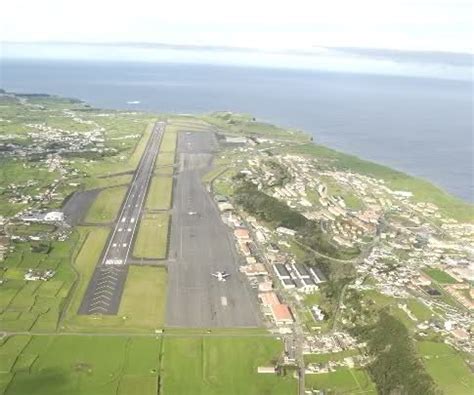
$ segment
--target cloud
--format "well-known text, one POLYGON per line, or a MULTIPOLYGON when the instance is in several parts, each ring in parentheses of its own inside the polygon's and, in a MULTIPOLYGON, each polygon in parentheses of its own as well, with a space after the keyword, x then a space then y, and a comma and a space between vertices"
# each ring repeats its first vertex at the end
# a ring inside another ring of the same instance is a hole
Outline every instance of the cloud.
POLYGON ((79 2, 69 2, 61 0, 17 0, 4 3, 0 19, 2 40, 21 41, 81 41, 96 42, 111 41, 158 42, 176 44, 191 44, 262 48, 301 49, 316 46, 335 46, 472 52, 472 6, 470 0, 342 0, 322 1, 295 0, 282 2, 263 0, 241 0, 237 2, 225 2, 213 0, 160 2, 153 2, 146 0, 123 1, 117 0, 83 0, 79 2))

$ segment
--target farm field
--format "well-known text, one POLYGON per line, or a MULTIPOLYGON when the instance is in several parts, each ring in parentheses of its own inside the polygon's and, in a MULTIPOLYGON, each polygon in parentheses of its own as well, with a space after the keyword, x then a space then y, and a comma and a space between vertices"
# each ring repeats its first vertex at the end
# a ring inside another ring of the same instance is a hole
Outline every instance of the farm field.
POLYGON ((457 283, 457 281, 447 273, 439 269, 433 268, 427 268, 423 270, 426 274, 439 283, 444 284, 450 284, 457 283))
POLYGON ((219 394, 234 395, 257 395, 264 394, 281 395, 296 394, 297 380, 292 377, 292 372, 282 377, 272 374, 257 374, 257 367, 271 364, 271 361, 278 358, 282 350, 282 345, 280 341, 271 338, 249 337, 165 337, 163 341, 162 374, 162 394, 167 395, 181 395, 196 394, 215 395, 219 394), (183 379, 182 372, 186 372, 186 380, 183 379))
POLYGON ((145 207, 148 210, 166 210, 170 208, 171 204, 173 184, 173 177, 154 176, 152 180, 148 192, 145 207))
POLYGON ((78 233, 73 233, 70 239, 62 242, 56 241, 35 250, 35 245, 27 242, 17 243, 16 249, 3 263, 7 269, 1 272, 0 276, 5 282, 0 288, 0 329, 11 331, 25 331, 29 330, 42 331, 54 331, 57 327, 60 315, 75 279, 74 273, 70 264, 74 248, 79 238, 78 233), (24 274, 30 269, 43 271, 52 269, 56 272, 53 278, 47 282, 41 281, 24 281, 24 274))
POLYGON ((108 188, 101 191, 90 208, 85 218, 85 222, 90 223, 109 223, 114 221, 118 214, 127 190, 127 187, 121 186, 123 187, 118 187, 108 188))
POLYGON ((170 217, 168 213, 157 213, 153 214, 145 214, 140 221, 138 235, 136 239, 133 252, 133 256, 137 258, 162 259, 166 258, 168 245, 168 236, 170 217))
POLYGON ((358 369, 341 368, 333 372, 322 374, 306 375, 305 378, 306 388, 333 391, 330 393, 363 394, 371 394, 376 395, 377 393, 375 386, 366 372, 358 369))
POLYGON ((419 341, 416 345, 427 371, 431 376, 439 387, 445 394, 454 395, 463 395, 471 393, 474 386, 474 377, 460 354, 448 345, 444 343, 439 343, 427 341, 419 341))
POLYGON ((0 345, 1 364, 0 379, 0 393, 7 395, 60 395, 64 394, 127 395, 131 393, 148 394, 157 394, 160 340, 153 337, 94 336, 14 336, 3 340, 0 345))

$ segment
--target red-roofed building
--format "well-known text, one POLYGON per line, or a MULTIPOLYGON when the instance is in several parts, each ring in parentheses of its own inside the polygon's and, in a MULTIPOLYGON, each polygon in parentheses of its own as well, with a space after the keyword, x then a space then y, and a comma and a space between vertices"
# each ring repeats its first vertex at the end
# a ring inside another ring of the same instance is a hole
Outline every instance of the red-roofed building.
POLYGON ((258 295, 263 305, 268 306, 270 306, 280 304, 280 301, 278 297, 275 293, 276 292, 267 292, 263 293, 259 293, 259 295, 258 295))
POLYGON ((294 322, 293 317, 289 308, 286 304, 275 304, 277 305, 272 305, 270 306, 273 317, 277 325, 280 325, 291 324, 294 322))
POLYGON ((247 229, 243 228, 238 228, 234 230, 234 234, 237 239, 240 240, 250 240, 250 237, 249 232, 247 229))

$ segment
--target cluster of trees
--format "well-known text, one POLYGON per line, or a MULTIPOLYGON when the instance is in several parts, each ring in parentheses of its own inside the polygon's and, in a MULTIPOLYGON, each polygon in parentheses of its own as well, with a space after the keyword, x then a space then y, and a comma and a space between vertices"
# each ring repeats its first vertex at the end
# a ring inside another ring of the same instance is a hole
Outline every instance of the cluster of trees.
POLYGON ((326 235, 322 231, 319 223, 308 219, 297 211, 292 209, 285 203, 261 191, 253 184, 246 181, 242 181, 234 194, 235 202, 244 208, 244 210, 262 220, 270 223, 276 226, 283 226, 297 231, 302 242, 311 248, 322 254, 335 258, 347 257, 347 253, 331 244, 328 240, 326 235))
POLYGON ((282 226, 299 231, 307 225, 308 221, 303 215, 289 207, 283 202, 258 190, 256 186, 248 182, 243 182, 235 192, 234 197, 236 202, 244 208, 244 210, 262 220, 273 224, 276 226, 282 226))
POLYGON ((291 176, 288 170, 282 165, 281 164, 274 160, 270 160, 265 163, 270 169, 275 176, 275 180, 268 186, 283 186, 288 182, 291 180, 291 176))
POLYGON ((362 341, 367 342, 368 352, 376 358, 368 368, 370 374, 377 387, 378 392, 383 395, 392 395, 415 394, 434 395, 439 393, 433 379, 427 374, 423 365, 418 356, 407 329, 402 323, 385 310, 381 310, 376 324, 353 328, 353 333, 362 341))

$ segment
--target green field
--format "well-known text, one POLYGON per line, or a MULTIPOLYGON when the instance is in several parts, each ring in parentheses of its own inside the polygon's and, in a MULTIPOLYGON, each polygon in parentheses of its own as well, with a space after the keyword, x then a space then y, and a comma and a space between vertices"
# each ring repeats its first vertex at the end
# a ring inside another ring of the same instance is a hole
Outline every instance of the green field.
POLYGON ((164 323, 167 289, 167 272, 165 268, 144 266, 130 266, 118 314, 121 318, 126 317, 125 326, 140 328, 148 328, 153 329, 163 327, 164 323))
POLYGON ((345 394, 377 394, 375 386, 366 372, 358 369, 340 368, 333 372, 322 374, 306 375, 305 378, 306 388, 333 391, 330 393, 345 394))
POLYGON ((448 345, 443 343, 438 343, 427 341, 421 341, 417 343, 417 347, 427 371, 445 394, 454 395, 465 395, 472 394, 474 387, 474 375, 469 369, 460 354, 448 345))
POLYGON ((133 255, 138 258, 163 259, 167 257, 169 223, 169 213, 156 213, 154 214, 147 214, 143 216, 140 222, 138 234, 135 243, 133 251, 133 255))
POLYGON ((443 284, 452 284, 457 283, 457 281, 447 273, 439 269, 435 268, 427 268, 423 270, 423 271, 429 276, 437 282, 443 284))
POLYGON ((173 184, 173 177, 165 177, 155 176, 152 180, 148 192, 145 207, 148 210, 166 210, 170 208, 171 204, 173 184))
POLYGON ((2 362, 2 370, 0 374, 0 393, 7 395, 61 395, 65 394, 123 395, 135 394, 152 395, 157 394, 160 340, 152 337, 92 336, 16 336, 5 339, 0 346, 0 354, 2 362))
POLYGON ((176 149, 177 139, 177 133, 173 131, 169 130, 169 128, 168 127, 163 136, 162 141, 160 145, 160 152, 165 152, 174 153, 176 149))
POLYGON ((90 208, 85 218, 85 222, 90 223, 109 223, 114 221, 117 217, 124 198, 127 191, 127 187, 114 187, 112 188, 108 188, 101 191, 90 208))
POLYGON ((170 167, 174 165, 175 159, 175 153, 173 152, 160 152, 158 155, 155 166, 156 166, 156 169, 161 171, 162 166, 163 167, 170 167))
POLYGON ((262 394, 283 395, 296 394, 297 382, 290 372, 283 376, 257 373, 257 366, 272 365, 281 353, 282 345, 280 341, 266 337, 171 337, 137 336, 50 335, 46 336, 15 336, 4 339, 0 342, 0 393, 7 395, 48 395, 77 394, 112 395, 149 394, 180 395, 199 394, 208 395, 235 394, 258 395, 262 394))
POLYGON ((283 377, 272 374, 257 374, 257 367, 271 365, 279 356, 282 350, 281 342, 271 338, 247 337, 211 337, 167 337, 163 339, 162 382, 162 394, 167 395, 185 395, 192 394, 219 395, 223 394, 230 395, 259 395, 263 394, 280 395, 287 395, 296 394, 297 381, 289 374, 283 377))
POLYGON ((91 189, 108 188, 118 186, 129 185, 132 179, 132 174, 126 174, 124 175, 118 175, 99 178, 85 178, 84 181, 85 189, 91 189))

